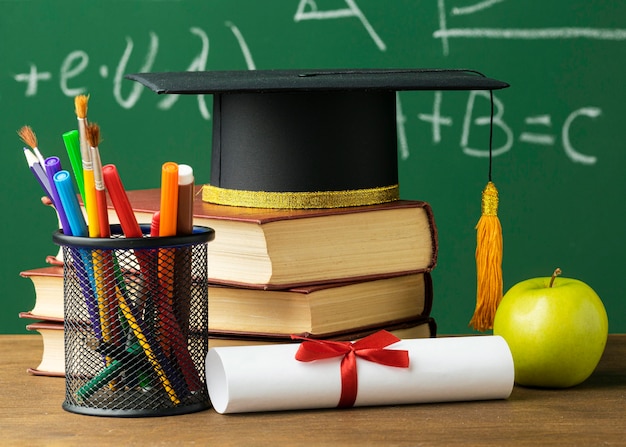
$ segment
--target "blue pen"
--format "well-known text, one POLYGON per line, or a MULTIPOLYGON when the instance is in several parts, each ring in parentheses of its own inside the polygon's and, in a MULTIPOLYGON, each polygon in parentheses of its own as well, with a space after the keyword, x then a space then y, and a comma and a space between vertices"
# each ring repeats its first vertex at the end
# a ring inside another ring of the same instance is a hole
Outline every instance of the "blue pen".
POLYGON ((66 215, 73 236, 85 237, 89 234, 84 217, 81 210, 73 184, 72 179, 68 171, 61 170, 54 174, 53 178, 61 203, 66 215))
POLYGON ((71 229, 64 208, 60 199, 56 185, 53 178, 56 173, 62 170, 59 157, 55 156, 52 156, 45 159, 45 171, 51 185, 50 191, 52 200, 55 206, 64 234, 68 235, 72 235, 71 229))

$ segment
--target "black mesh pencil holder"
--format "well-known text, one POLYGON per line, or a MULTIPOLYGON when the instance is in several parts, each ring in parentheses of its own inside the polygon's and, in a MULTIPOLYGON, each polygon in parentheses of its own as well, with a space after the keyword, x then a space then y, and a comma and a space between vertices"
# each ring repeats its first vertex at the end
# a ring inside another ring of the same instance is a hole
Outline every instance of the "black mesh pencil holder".
POLYGON ((208 349, 208 294, 207 263, 208 242, 214 238, 214 230, 196 226, 191 235, 164 237, 146 237, 150 230, 149 225, 141 225, 144 238, 124 238, 119 225, 111 225, 111 238, 94 238, 67 236, 60 231, 54 232, 53 241, 63 247, 64 265, 64 327, 66 394, 63 408, 70 412, 101 416, 132 417, 173 415, 198 411, 211 407, 205 380, 205 359, 208 349))

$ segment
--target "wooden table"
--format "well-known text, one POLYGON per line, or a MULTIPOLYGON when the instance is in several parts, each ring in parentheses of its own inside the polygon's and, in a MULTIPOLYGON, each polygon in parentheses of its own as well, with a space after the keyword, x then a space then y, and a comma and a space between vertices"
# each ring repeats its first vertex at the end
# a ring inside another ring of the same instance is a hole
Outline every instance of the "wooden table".
POLYGON ((2 335, 0 339, 0 445, 88 446, 107 445, 178 445, 244 446, 317 445, 363 446, 368 445, 400 446, 455 445, 568 445, 626 445, 626 335, 611 335, 602 360, 593 375, 581 385, 565 390, 545 390, 516 387, 508 400, 366 408, 227 415, 220 415, 211 410, 181 416, 129 419, 78 415, 64 411, 61 407, 64 396, 64 379, 30 376, 25 369, 39 363, 43 343, 38 335, 2 335))

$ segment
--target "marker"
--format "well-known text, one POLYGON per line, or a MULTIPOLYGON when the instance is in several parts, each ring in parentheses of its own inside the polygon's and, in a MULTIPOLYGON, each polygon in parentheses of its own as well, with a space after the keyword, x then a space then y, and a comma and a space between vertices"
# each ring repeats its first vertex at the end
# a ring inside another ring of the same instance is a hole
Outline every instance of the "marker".
POLYGON ((188 235, 193 233, 193 213, 194 191, 194 176, 193 169, 190 165, 183 164, 178 165, 178 194, 177 221, 176 230, 178 235, 188 235))
POLYGON ((65 211, 63 207, 56 187, 53 179, 54 175, 62 169, 59 157, 55 156, 50 156, 45 161, 45 169, 46 175, 51 185, 51 198, 60 220, 62 231, 67 235, 72 235, 69 223, 65 211))
MULTIPOLYGON (((53 179, 68 220, 71 231, 73 236, 82 237, 86 237, 88 234, 86 223, 78 202, 75 190, 69 172, 65 170, 61 170, 54 175, 53 179)), ((97 309, 97 304, 94 293, 95 287, 95 281, 93 267, 89 251, 85 249, 77 249, 80 253, 80 260, 76 255, 76 251, 72 250, 73 257, 76 267, 76 269, 86 302, 92 325, 95 334, 101 341, 102 335, 97 309)))
POLYGON ((71 177, 68 171, 64 170, 61 170, 54 174, 53 178, 62 206, 65 211, 69 224, 73 236, 86 237, 88 234, 86 223, 76 196, 76 192, 73 185, 71 177))
MULTIPOLYGON (((175 251, 174 300, 176 304, 174 308, 175 315, 183 332, 184 336, 188 336, 191 310, 191 299, 192 249, 188 246, 182 246, 175 251)), ((177 235, 189 235, 193 233, 194 176, 192 167, 181 163, 178 167, 178 196, 177 219, 177 235)))
POLYGON ((138 224, 132 207, 130 203, 115 165, 109 164, 102 167, 104 183, 107 189, 125 236, 128 238, 142 237, 143 234, 138 224))
POLYGON ((172 162, 165 162, 162 167, 161 193, 160 208, 160 223, 159 236, 172 236, 176 235, 178 200, 178 172, 179 168, 177 163, 172 162))
POLYGON ((82 161, 80 151, 79 135, 78 130, 71 130, 62 135, 70 161, 76 183, 79 189, 80 194, 83 201, 85 196, 83 175, 82 168, 82 161))
POLYGON ((158 237, 159 235, 160 221, 160 212, 156 211, 153 215, 151 222, 150 232, 150 236, 153 237, 158 237))

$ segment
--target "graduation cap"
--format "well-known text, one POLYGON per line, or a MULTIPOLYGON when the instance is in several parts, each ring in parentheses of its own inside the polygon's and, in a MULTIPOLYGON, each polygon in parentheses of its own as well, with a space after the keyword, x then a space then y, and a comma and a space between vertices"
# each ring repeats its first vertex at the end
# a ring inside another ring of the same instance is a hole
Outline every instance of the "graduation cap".
MULTIPOLYGON (((396 118, 396 92, 411 90, 494 90, 508 87, 507 83, 487 77, 474 70, 426 69, 375 69, 347 70, 263 70, 147 73, 129 74, 127 78, 141 83, 159 94, 213 94, 213 133, 210 183, 203 186, 203 200, 223 205, 270 208, 329 208, 369 205, 393 201, 399 199, 396 118)), ((500 282, 497 303, 502 296, 501 275, 486 274, 480 270, 499 270, 498 258, 483 260, 485 244, 496 244, 499 222, 485 231, 479 229, 479 245, 476 256, 479 267, 479 296, 486 276, 490 285, 495 275, 500 282)), ((490 218, 481 219, 480 228, 494 216, 494 188, 488 187, 483 194, 483 215, 490 218)), ((486 321, 475 316, 471 324, 479 330, 488 329, 492 315, 486 321)), ((491 304, 484 306, 480 297, 477 309, 494 308, 491 304)))
POLYGON ((397 156, 396 92, 406 90, 490 90, 508 87, 507 83, 485 77, 476 71, 425 69, 372 69, 366 70, 273 70, 143 73, 125 76, 143 84, 159 94, 213 94, 213 133, 210 183, 203 188, 204 201, 227 205, 270 208, 328 208, 376 204, 396 200, 399 196, 397 156))

